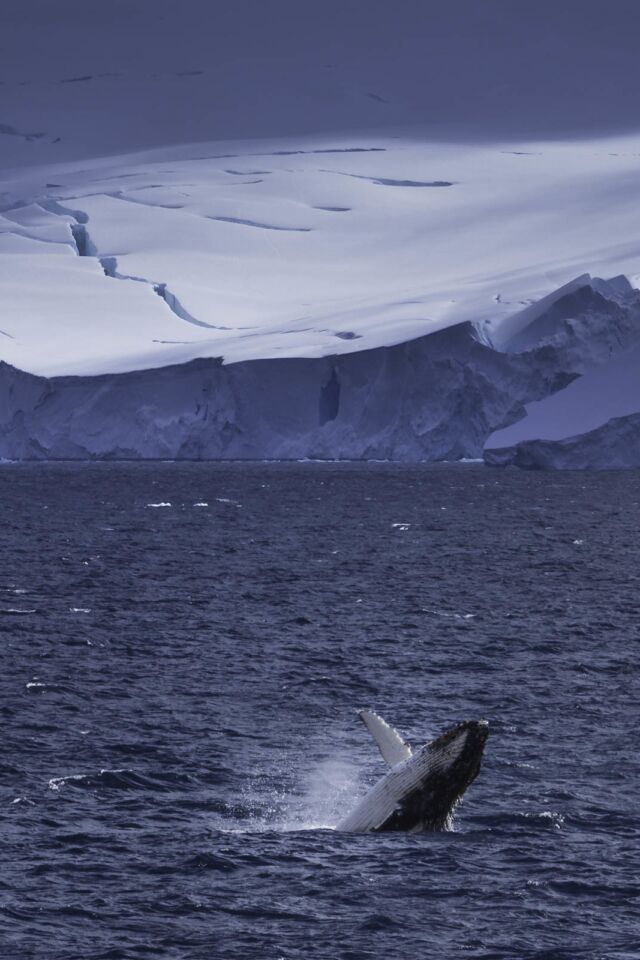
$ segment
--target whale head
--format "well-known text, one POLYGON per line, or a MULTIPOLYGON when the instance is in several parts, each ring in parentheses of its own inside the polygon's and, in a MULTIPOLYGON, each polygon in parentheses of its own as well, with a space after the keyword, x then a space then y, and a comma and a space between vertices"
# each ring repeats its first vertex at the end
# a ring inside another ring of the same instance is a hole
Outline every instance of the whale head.
POLYGON ((381 831, 404 830, 410 832, 444 830, 449 826, 455 807, 467 789, 479 773, 485 744, 488 736, 488 722, 472 720, 459 723, 428 743, 411 758, 413 784, 402 797, 394 811, 377 829, 381 831))

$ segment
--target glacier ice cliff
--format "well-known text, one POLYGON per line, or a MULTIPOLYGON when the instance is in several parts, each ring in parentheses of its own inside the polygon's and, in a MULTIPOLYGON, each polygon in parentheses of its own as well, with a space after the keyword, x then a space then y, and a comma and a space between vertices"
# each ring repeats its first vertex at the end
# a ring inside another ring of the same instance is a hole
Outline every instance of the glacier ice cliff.
POLYGON ((589 402, 578 392, 574 413, 564 425, 556 410, 564 395, 584 384, 588 394, 598 376, 602 397, 607 384, 621 385, 623 370, 634 385, 640 357, 640 294, 622 279, 606 282, 584 278, 515 322, 516 332, 497 347, 468 321, 401 344, 324 357, 263 359, 224 364, 222 359, 199 359, 173 366, 100 376, 39 377, 0 362, 0 457, 11 459, 389 459, 403 461, 432 461, 482 457, 491 464, 512 464, 529 467, 630 465, 639 463, 640 386, 631 388, 622 405, 599 403, 598 393, 589 402), (547 419, 561 430, 548 440, 539 424, 528 436, 533 407, 552 404, 547 419), (498 442, 503 435, 513 439, 507 444, 498 442))
POLYGON ((564 386, 571 377, 545 349, 511 357, 479 342, 472 325, 465 323, 403 344, 330 357, 257 360, 224 365, 220 360, 196 360, 180 365, 137 372, 86 377, 41 378, 0 363, 0 456, 7 458, 108 458, 273 459, 317 458, 436 460, 481 457, 484 441, 491 430, 523 414, 523 400, 536 399, 564 386))

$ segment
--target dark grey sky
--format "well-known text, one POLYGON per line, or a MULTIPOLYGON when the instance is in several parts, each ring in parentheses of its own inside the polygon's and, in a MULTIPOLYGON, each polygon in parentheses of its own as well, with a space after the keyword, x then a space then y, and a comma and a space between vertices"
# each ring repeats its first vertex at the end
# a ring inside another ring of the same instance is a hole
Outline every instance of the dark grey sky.
POLYGON ((357 130, 412 125, 437 135, 486 139, 580 136, 639 129, 640 123, 640 0, 392 0, 232 0, 110 0, 2 0, 0 7, 0 155, 0 164, 67 158, 181 141, 357 130))

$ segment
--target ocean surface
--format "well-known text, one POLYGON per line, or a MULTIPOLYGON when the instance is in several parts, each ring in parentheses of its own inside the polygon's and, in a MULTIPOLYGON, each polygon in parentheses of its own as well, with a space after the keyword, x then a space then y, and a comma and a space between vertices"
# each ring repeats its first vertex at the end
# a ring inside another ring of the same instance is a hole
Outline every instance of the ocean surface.
POLYGON ((467 465, 417 466, 325 464, 11 464, 0 464, 0 817, 0 960, 130 960, 463 958, 631 960, 640 957, 639 645, 640 635, 640 473, 529 473, 467 465), (386 769, 356 710, 375 708, 417 746, 462 719, 488 719, 491 728, 482 769, 456 813, 452 833, 349 835, 331 829, 386 769))

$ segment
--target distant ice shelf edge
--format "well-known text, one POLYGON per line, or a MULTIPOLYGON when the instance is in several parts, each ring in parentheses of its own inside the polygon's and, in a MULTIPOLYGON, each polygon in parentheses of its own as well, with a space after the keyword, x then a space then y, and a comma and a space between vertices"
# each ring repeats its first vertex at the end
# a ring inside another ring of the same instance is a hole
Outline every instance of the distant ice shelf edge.
POLYGON ((497 342, 468 321, 399 344, 316 358, 295 357, 222 363, 220 359, 199 359, 167 367, 95 376, 40 377, 0 362, 0 458, 11 460, 40 459, 105 460, 388 460, 404 462, 482 460, 491 465, 571 469, 640 467, 640 295, 623 276, 605 281, 584 275, 513 317, 497 342))

